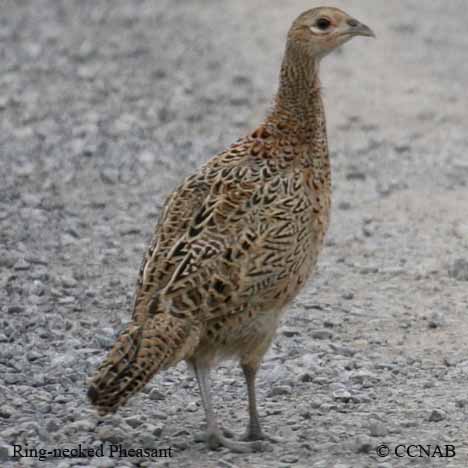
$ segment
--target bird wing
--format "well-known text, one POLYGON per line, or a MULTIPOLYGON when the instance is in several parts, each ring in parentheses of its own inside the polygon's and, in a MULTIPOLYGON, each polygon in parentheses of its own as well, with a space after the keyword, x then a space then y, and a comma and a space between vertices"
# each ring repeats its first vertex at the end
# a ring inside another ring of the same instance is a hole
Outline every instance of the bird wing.
POLYGON ((150 248, 145 257, 139 276, 133 319, 138 322, 169 308, 172 314, 181 317, 198 315, 204 320, 240 312, 248 306, 252 308, 265 308, 269 302, 287 295, 288 278, 302 268, 302 263, 308 258, 310 218, 312 212, 310 199, 303 190, 303 171, 298 169, 285 172, 265 171, 256 164, 249 164, 248 159, 239 161, 218 157, 207 164, 196 174, 188 178, 169 198, 164 208, 150 248))

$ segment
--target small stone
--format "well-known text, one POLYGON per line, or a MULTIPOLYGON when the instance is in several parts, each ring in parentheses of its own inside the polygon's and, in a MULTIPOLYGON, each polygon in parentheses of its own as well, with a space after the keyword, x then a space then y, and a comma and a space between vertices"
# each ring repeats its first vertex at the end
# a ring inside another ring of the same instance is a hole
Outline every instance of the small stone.
POLYGON ((290 454, 286 455, 285 455, 280 458, 280 462, 284 463, 293 464, 298 462, 299 460, 299 459, 296 455, 290 454))
POLYGON ((273 396, 289 395, 291 392, 291 388, 288 386, 283 385, 280 385, 273 387, 269 393, 269 396, 275 397, 273 396))
POLYGON ((17 438, 21 431, 22 430, 16 427, 11 427, 2 431, 0 434, 2 437, 3 438, 7 440, 11 440, 17 438))
POLYGON ((379 273, 379 269, 377 267, 367 266, 365 267, 360 268, 359 272, 364 275, 379 273))
POLYGON ((362 370, 358 370, 360 371, 353 372, 351 376, 350 377, 351 381, 360 384, 364 384, 365 382, 374 381, 378 381, 379 377, 376 375, 368 371, 362 370))
POLYGON ((15 270, 20 271, 28 270, 30 268, 30 264, 23 258, 21 258, 15 263, 14 268, 15 270))
MULTIPOLYGON (((93 466, 97 467, 98 468, 113 468, 116 466, 115 461, 113 458, 105 457, 103 458, 96 458, 92 460, 93 466)), ((122 465, 119 465, 119 466, 123 466, 122 465)), ((123 465, 124 466, 126 466, 127 465, 123 465)))
POLYGON ((449 268, 448 273, 450 277, 459 281, 468 281, 468 260, 462 258, 456 260, 449 268))
POLYGON ((23 306, 19 305, 12 305, 8 307, 7 311, 11 314, 15 314, 23 312, 25 310, 23 306))
POLYGON ((369 428, 369 432, 370 436, 375 437, 384 437, 388 434, 388 430, 387 429, 383 423, 379 421, 375 421, 370 424, 369 428))
POLYGON ((323 376, 315 376, 313 380, 313 382, 317 384, 318 385, 325 385, 329 384, 330 380, 330 378, 323 376))
POLYGON ((103 441, 108 441, 111 443, 116 444, 120 443, 124 440, 125 436, 123 432, 119 429, 108 427, 100 427, 96 432, 97 438, 103 441))
POLYGON ((15 410, 10 406, 5 404, 1 406, 0 407, 0 418, 8 419, 9 418, 15 414, 15 410))
POLYGON ((0 461, 7 461, 10 459, 9 448, 7 445, 2 442, 0 442, 0 461))
POLYGON ((363 172, 356 169, 352 169, 354 170, 350 170, 346 175, 346 179, 350 181, 362 181, 366 180, 366 174, 363 172))
POLYGON ((157 448, 159 442, 153 435, 147 434, 141 434, 139 438, 142 445, 145 448, 151 449, 152 448, 157 448))
POLYGON ((404 420, 402 421, 401 421, 400 425, 403 427, 411 428, 412 427, 418 427, 419 423, 415 420, 404 420))
POLYGON ((446 325, 447 321, 445 317, 439 312, 434 312, 431 316, 428 322, 428 327, 432 329, 439 328, 440 328, 446 325))
POLYGON ((368 453, 372 450, 373 446, 373 444, 372 440, 366 437, 358 437, 355 442, 355 452, 358 453, 363 453, 367 454, 368 453))
POLYGON ((69 468, 73 465, 71 465, 67 462, 65 461, 63 461, 57 464, 57 468, 69 468))
POLYGON ((160 401, 165 399, 165 395, 155 388, 153 388, 149 394, 148 396, 151 400, 156 401, 160 401))
POLYGON ((170 445, 179 451, 187 450, 186 449, 188 448, 188 444, 187 441, 183 440, 176 440, 170 444, 170 445))
POLYGON ((47 432, 57 432, 62 426, 57 419, 53 418, 48 420, 45 427, 47 432))
POLYGON ((320 330, 316 330, 311 333, 312 338, 320 340, 330 339, 333 337, 333 333, 329 330, 324 329, 320 330))
POLYGON ((301 335, 301 331, 299 329, 290 327, 283 327, 281 330, 281 334, 287 337, 290 337, 297 336, 301 335))
POLYGON ((40 387, 45 385, 46 379, 44 374, 35 374, 32 379, 31 382, 32 386, 35 387, 40 387))
POLYGON ((73 277, 69 276, 63 276, 61 279, 62 285, 66 288, 75 288, 78 284, 78 283, 73 277))
POLYGON ((113 345, 115 341, 113 337, 106 335, 99 334, 94 337, 95 341, 98 346, 104 349, 110 349, 113 345))
POLYGON ((350 392, 344 389, 339 389, 334 392, 333 393, 333 398, 338 401, 340 401, 346 403, 350 401, 351 397, 351 396, 350 392))
POLYGON ((459 398, 455 400, 455 405, 459 408, 466 408, 464 407, 468 406, 468 399, 466 398, 459 398))
POLYGON ((146 423, 148 424, 145 424, 143 429, 145 433, 151 434, 152 436, 159 437, 161 436, 163 430, 163 426, 157 426, 152 424, 146 423))
POLYGON ((335 404, 327 403, 322 403, 320 406, 319 411, 322 413, 328 413, 331 411, 337 410, 337 406, 335 404))
POLYGON ((141 417, 133 416, 131 416, 127 418, 126 417, 125 421, 130 427, 135 428, 141 426, 142 422, 143 422, 141 417))
POLYGON ((446 414, 443 410, 437 409, 433 409, 429 417, 429 421, 432 422, 439 422, 445 419, 446 419, 446 414))
POLYGON ((39 353, 33 350, 27 353, 27 357, 28 361, 32 362, 35 361, 43 356, 39 353))
POLYGON ((93 432, 96 427, 96 423, 93 422, 87 419, 76 421, 68 425, 68 427, 74 430, 81 432, 93 432))
POLYGON ((449 356, 444 357, 443 361, 446 366, 449 367, 454 367, 456 366, 458 361, 457 357, 453 355, 449 355, 449 356))
POLYGON ((351 401, 354 403, 360 404, 361 403, 370 403, 371 401, 371 397, 365 394, 356 393, 351 396, 351 401))
POLYGON ((20 384, 22 379, 20 374, 17 374, 9 373, 4 375, 4 382, 10 385, 20 384))
POLYGON ((191 402, 186 405, 186 411, 193 412, 194 412, 198 411, 199 407, 197 403, 193 402, 191 402))
POLYGON ((307 372, 300 374, 300 381, 306 383, 308 383, 313 382, 314 376, 311 374, 307 372))
POLYGON ((345 292, 342 294, 342 298, 346 300, 352 300, 354 297, 354 293, 352 292, 345 292))
POLYGON ((347 346, 331 343, 329 347, 338 354, 343 355, 341 356, 351 357, 355 355, 356 354, 356 350, 347 346))
POLYGON ((12 268, 15 264, 16 262, 16 258, 12 253, 4 251, 2 251, 0 255, 0 267, 12 268))
POLYGON ((340 201, 338 205, 338 209, 346 211, 351 209, 352 205, 349 202, 345 201, 340 201))

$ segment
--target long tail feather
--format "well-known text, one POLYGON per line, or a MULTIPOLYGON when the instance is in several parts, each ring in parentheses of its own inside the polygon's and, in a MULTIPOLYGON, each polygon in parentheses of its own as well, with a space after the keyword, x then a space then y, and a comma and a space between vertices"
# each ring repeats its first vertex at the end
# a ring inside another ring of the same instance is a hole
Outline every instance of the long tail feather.
POLYGON ((188 320, 182 320, 168 314, 159 314, 142 324, 131 323, 125 331, 121 333, 113 347, 90 381, 87 395, 92 404, 96 406, 100 415, 115 412, 117 408, 125 404, 129 398, 138 391, 161 369, 175 364, 189 354, 198 341, 198 334, 196 328, 188 320))

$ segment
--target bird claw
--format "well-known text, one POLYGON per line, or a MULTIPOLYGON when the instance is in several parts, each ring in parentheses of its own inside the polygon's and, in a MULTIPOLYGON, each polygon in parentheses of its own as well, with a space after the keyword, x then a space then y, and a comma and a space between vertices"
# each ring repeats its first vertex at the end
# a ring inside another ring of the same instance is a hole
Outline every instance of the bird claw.
MULTIPOLYGON (((203 431, 196 433, 194 436, 194 441, 197 442, 207 442, 209 436, 207 431, 203 431)), ((235 433, 230 430, 225 428, 221 428, 220 431, 224 436, 225 437, 229 439, 233 439, 235 437, 235 433)))
POLYGON ((280 437, 271 436, 267 434, 266 434, 262 431, 253 431, 247 430, 240 438, 241 441, 266 441, 277 444, 278 443, 282 443, 286 440, 280 437))
POLYGON ((194 440, 197 442, 206 442, 210 450, 215 450, 221 447, 224 447, 236 453, 245 453, 264 452, 269 450, 269 446, 260 440, 246 441, 236 441, 232 439, 234 434, 228 430, 223 430, 224 435, 220 432, 222 431, 199 433, 195 435, 194 440))

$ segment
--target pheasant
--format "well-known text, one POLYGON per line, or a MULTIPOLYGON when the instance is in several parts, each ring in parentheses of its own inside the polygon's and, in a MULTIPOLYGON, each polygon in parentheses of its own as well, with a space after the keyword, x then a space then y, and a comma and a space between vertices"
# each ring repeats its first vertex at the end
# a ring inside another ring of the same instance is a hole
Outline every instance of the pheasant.
POLYGON ((255 379, 262 360, 271 343, 286 306, 304 285, 317 260, 329 222, 331 195, 331 179, 324 110, 320 92, 319 63, 324 56, 355 36, 375 36, 370 28, 336 8, 320 7, 304 12, 294 21, 289 31, 275 103, 265 120, 257 129, 211 159, 190 176, 168 197, 139 272, 132 318, 89 383, 88 398, 101 415, 113 413, 138 391, 158 372, 185 360, 196 376, 207 421, 206 443, 211 450, 223 445, 236 453, 263 450, 262 440, 270 439, 261 429, 256 404, 255 379), (226 436, 217 422, 210 395, 210 369, 223 359, 235 359, 241 364, 247 387, 249 419, 246 433, 241 441, 226 436))

